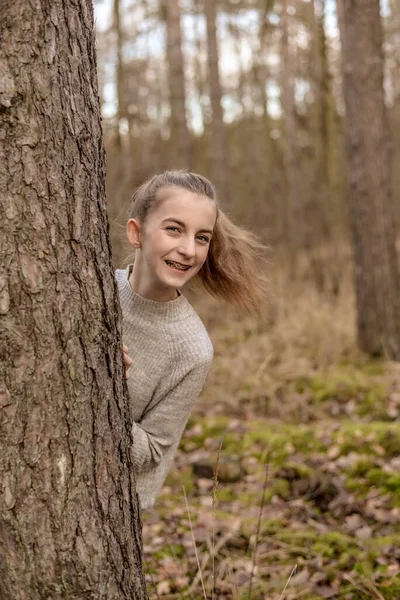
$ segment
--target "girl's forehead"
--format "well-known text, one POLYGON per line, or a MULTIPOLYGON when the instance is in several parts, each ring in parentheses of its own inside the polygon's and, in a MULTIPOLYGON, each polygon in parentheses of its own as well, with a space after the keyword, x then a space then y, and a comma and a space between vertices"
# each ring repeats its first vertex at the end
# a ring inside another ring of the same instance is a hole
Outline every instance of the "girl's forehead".
POLYGON ((208 226, 214 225, 217 213, 217 209, 214 201, 206 196, 201 194, 194 193, 185 189, 177 188, 169 188, 162 191, 157 206, 152 213, 153 217, 162 220, 174 217, 180 220, 188 219, 192 221, 199 220, 205 221, 208 226))

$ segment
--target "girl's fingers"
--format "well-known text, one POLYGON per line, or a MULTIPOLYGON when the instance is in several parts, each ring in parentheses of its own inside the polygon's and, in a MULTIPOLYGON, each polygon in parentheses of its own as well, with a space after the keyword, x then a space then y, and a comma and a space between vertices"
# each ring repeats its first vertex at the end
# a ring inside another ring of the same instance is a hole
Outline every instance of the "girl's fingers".
POLYGON ((126 372, 126 374, 125 376, 127 380, 129 377, 128 372, 127 372, 133 362, 133 360, 128 354, 128 348, 124 343, 123 346, 123 355, 126 372))

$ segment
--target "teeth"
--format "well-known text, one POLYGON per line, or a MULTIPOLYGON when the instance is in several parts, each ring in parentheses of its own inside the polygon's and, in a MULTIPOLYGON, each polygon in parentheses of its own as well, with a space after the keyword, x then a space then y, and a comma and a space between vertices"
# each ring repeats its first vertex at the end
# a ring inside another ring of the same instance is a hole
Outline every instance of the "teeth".
POLYGON ((171 261, 166 261, 167 263, 168 264, 172 266, 181 270, 186 270, 190 267, 188 266, 182 265, 179 263, 178 263, 171 261))

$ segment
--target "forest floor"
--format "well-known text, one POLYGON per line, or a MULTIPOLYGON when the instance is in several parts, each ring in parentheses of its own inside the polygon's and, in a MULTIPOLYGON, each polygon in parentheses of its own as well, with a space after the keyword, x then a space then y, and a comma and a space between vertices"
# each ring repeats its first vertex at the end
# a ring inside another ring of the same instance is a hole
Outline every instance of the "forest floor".
POLYGON ((400 600, 400 364, 369 359, 355 347, 354 305, 350 282, 343 276, 335 295, 317 292, 312 282, 304 280, 291 284, 275 276, 269 322, 241 317, 207 299, 197 306, 214 343, 215 356, 210 375, 183 437, 175 463, 154 508, 143 515, 145 569, 150 598, 304 600, 341 599, 400 600))

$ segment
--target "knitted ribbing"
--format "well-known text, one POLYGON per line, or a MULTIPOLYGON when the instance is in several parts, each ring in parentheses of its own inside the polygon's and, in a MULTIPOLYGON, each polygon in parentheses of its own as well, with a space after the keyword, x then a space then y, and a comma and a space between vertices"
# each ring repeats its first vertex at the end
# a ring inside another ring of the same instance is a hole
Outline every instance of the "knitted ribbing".
POLYGON ((116 274, 123 317, 123 341, 128 347, 133 363, 129 370, 128 388, 130 397, 131 416, 133 421, 132 434, 132 454, 136 476, 136 486, 142 508, 152 506, 168 472, 191 410, 203 386, 213 355, 212 345, 202 322, 184 295, 168 302, 158 302, 146 299, 134 292, 128 280, 131 266, 124 270, 117 270, 116 274))

